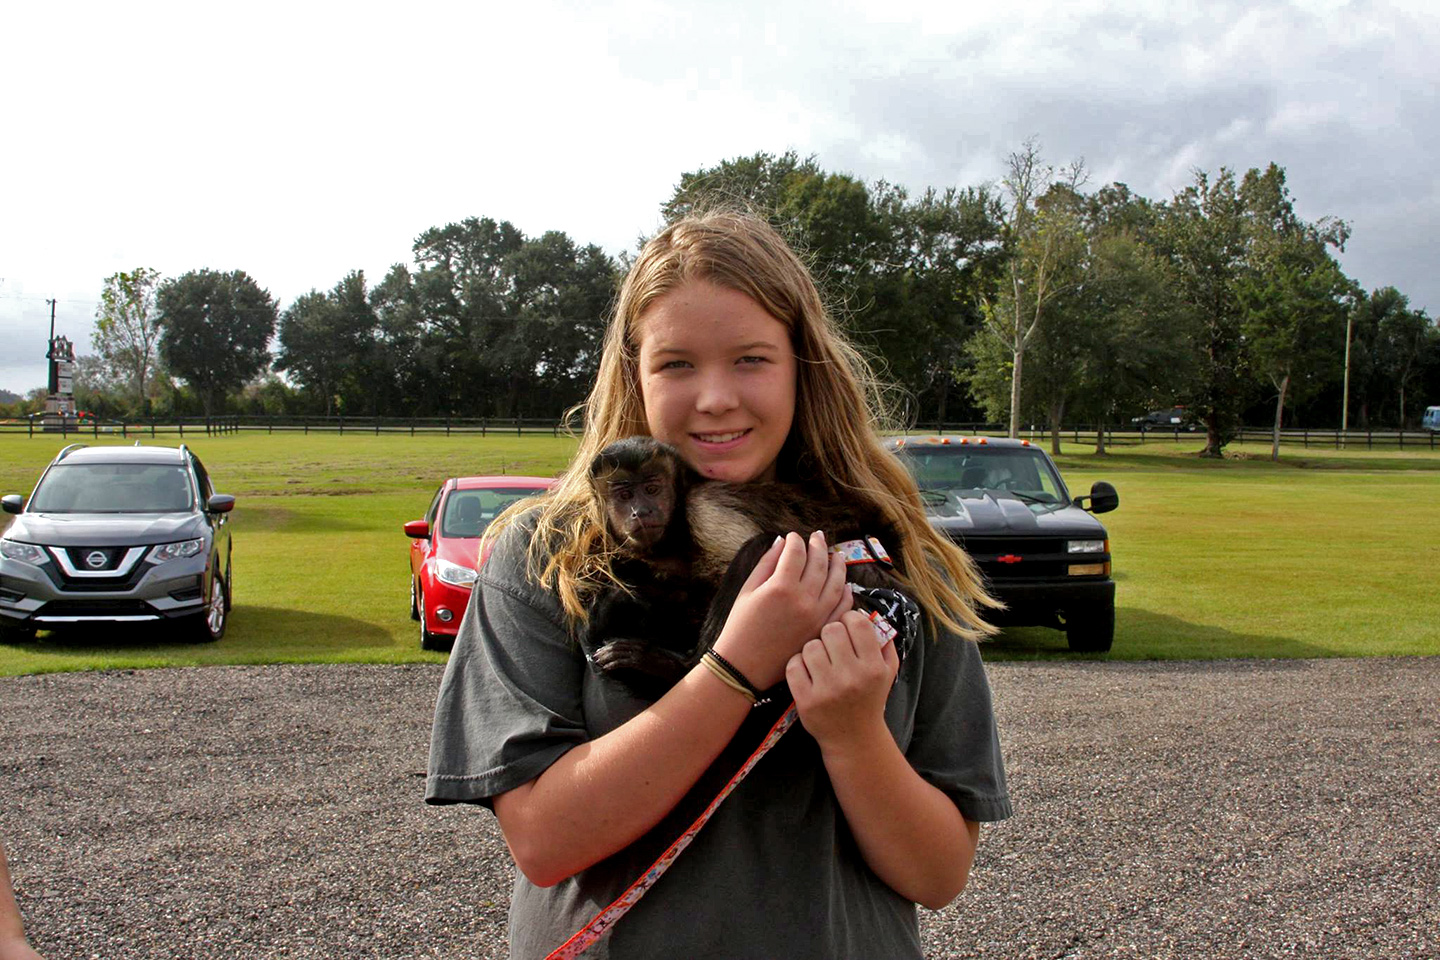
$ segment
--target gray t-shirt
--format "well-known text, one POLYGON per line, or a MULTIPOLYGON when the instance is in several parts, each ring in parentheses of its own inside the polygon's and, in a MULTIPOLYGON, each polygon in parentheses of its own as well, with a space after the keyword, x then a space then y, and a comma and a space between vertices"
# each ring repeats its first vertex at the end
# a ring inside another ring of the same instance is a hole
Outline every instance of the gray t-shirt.
MULTIPOLYGON (((664 876, 586 957, 921 958, 916 906, 883 883, 864 862, 836 800, 814 739, 797 723, 757 765, 664 876)), ((491 806, 492 798, 535 778, 570 748, 617 728, 646 707, 623 686, 593 672, 568 632, 558 599, 525 580, 526 527, 517 523, 501 538, 474 588, 438 694, 425 801, 438 804, 466 802, 491 806)), ((974 644, 949 635, 912 644, 886 705, 886 721, 913 768, 943 791, 971 821, 1001 820, 1011 813, 987 680, 974 644)), ((515 958, 542 958, 607 906, 686 828, 753 751, 790 699, 782 684, 772 704, 755 708, 728 748, 679 805, 646 836, 611 857, 550 888, 538 888, 517 872, 510 913, 510 952, 515 958)))

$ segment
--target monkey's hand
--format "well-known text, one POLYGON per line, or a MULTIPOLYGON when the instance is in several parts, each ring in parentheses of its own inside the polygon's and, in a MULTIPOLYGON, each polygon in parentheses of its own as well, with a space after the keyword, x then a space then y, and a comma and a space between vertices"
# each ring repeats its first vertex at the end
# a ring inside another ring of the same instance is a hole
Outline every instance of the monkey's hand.
POLYGON ((811 639, 819 635, 821 627, 849 609, 852 594, 846 585, 844 560, 829 551, 822 532, 817 531, 807 540, 794 532, 778 539, 762 556, 740 590, 714 647, 756 686, 763 690, 783 680, 787 662, 811 639))
POLYGON ((604 644, 590 657, 602 674, 634 672, 672 682, 678 681, 693 665, 690 657, 640 640, 614 640, 604 644))
POLYGON ((824 750, 841 748, 883 733, 890 736, 884 724, 884 707, 899 666, 899 657, 892 642, 882 644, 873 624, 863 612, 850 611, 821 630, 819 639, 809 641, 787 664, 786 678, 802 723, 824 750))

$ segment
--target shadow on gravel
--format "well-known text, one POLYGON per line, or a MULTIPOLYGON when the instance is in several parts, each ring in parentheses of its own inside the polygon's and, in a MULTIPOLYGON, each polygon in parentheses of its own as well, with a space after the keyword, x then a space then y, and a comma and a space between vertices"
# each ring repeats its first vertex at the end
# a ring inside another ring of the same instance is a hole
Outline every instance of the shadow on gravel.
POLYGON ((1039 659, 1044 660, 1293 658, 1332 656, 1334 651, 1295 638, 1240 633, 1206 624, 1192 623, 1181 618, 1139 609, 1118 607, 1114 645, 1110 654, 1071 654, 1063 631, 1039 627, 1007 629, 983 644, 982 651, 986 660, 1039 659))

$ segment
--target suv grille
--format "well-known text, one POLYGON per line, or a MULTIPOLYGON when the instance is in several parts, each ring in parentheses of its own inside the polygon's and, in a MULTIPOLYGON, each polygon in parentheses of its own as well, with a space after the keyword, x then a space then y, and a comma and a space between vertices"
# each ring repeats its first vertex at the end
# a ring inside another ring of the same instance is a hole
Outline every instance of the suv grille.
POLYGON ((124 591, 133 588, 144 576, 148 566, 141 560, 150 547, 116 546, 94 546, 49 547, 56 563, 45 565, 48 574, 57 587, 66 592, 91 592, 124 591))

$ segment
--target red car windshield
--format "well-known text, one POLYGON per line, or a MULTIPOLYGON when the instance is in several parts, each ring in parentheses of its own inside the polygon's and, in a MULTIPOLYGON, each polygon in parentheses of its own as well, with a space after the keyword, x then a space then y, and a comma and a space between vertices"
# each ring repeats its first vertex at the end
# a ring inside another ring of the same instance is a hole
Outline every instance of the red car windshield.
POLYGON ((480 489, 455 489, 448 495, 442 514, 440 526, 442 536, 457 538, 479 538, 493 519, 513 502, 528 497, 544 493, 545 488, 532 488, 480 489))

